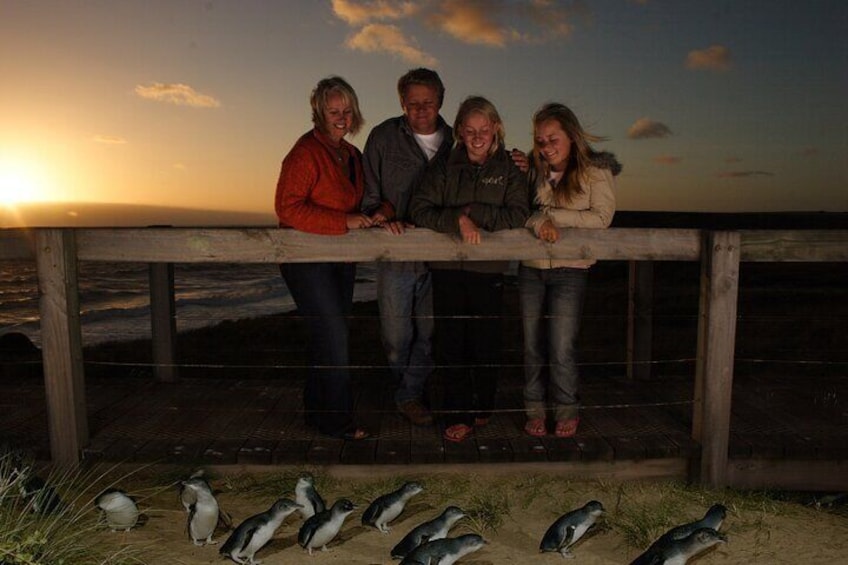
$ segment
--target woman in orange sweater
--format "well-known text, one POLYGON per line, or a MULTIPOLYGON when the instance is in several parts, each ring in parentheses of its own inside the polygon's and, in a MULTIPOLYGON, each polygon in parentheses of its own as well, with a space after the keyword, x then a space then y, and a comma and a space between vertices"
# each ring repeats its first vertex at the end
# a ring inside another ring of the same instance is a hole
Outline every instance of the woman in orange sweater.
MULTIPOLYGON (((364 185, 360 151, 344 139, 348 133, 355 135, 364 123, 354 89, 341 77, 330 77, 319 81, 310 98, 314 128, 300 137, 283 161, 276 191, 275 206, 280 226, 317 234, 340 235, 350 230, 371 227, 371 220, 359 211, 364 185)), ((285 263, 280 266, 282 275, 308 330, 310 369, 304 389, 305 422, 324 434, 345 439, 360 440, 370 435, 354 423, 349 367, 349 332, 348 321, 352 307, 356 264, 347 262, 285 263)))

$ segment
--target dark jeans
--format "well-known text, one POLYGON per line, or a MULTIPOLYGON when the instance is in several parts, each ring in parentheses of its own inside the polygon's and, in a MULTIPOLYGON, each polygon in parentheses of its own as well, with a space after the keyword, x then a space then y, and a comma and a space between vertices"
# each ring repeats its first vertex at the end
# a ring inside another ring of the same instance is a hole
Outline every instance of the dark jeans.
POLYGON ((500 362, 502 336, 503 286, 503 273, 483 273, 443 269, 432 269, 435 319, 435 352, 444 383, 445 426, 462 423, 471 426, 475 417, 489 417, 494 406, 500 362))
POLYGON ((520 265, 519 270, 519 293, 523 323, 525 380, 524 400, 528 418, 546 418, 546 400, 553 405, 557 421, 577 418, 579 408, 578 391, 578 368, 576 360, 576 347, 588 274, 588 269, 570 268, 538 269, 520 265), (548 383, 544 381, 543 370, 548 367, 548 383))
POLYGON ((398 384, 394 399, 398 405, 408 401, 421 401, 424 396, 426 382, 433 369, 431 346, 433 331, 433 300, 431 275, 424 263, 402 262, 380 262, 377 268, 377 294, 381 324, 381 337, 392 373, 398 384))
POLYGON ((340 436, 353 428, 353 406, 349 368, 349 318, 352 308, 356 263, 293 263, 280 265, 282 276, 297 306, 299 314, 307 327, 308 343, 309 372, 304 388, 303 397, 307 424, 315 425, 323 434, 340 436))

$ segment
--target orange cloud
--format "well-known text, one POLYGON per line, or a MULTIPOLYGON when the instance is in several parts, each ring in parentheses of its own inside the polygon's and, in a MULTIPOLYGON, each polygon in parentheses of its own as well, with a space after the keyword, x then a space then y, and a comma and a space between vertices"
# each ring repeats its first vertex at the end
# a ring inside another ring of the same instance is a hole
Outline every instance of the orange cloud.
POLYGON ((673 134, 666 124, 652 120, 646 117, 641 117, 627 130, 627 137, 631 139, 663 138, 673 134))
POLYGON ((156 82, 147 86, 139 85, 135 86, 135 93, 143 98, 160 102, 178 105, 183 105, 201 108, 215 108, 221 105, 219 101, 211 96, 196 92, 191 86, 179 83, 160 83, 156 82))
POLYGON ((349 48, 366 52, 390 52, 410 64, 432 67, 439 65, 437 59, 419 49, 410 43, 409 39, 400 29, 393 25, 375 24, 369 24, 349 38, 346 43, 349 48))
POLYGON ((437 13, 430 15, 428 19, 429 23, 460 41, 473 44, 480 44, 495 47, 503 47, 510 38, 516 39, 520 34, 497 23, 496 17, 501 12, 502 2, 488 2, 477 0, 443 0, 437 13))
POLYGON ((701 70, 724 71, 729 70, 731 66, 730 53, 727 47, 720 45, 714 45, 702 50, 694 50, 689 52, 687 56, 685 66, 691 70, 701 70))
POLYGON ((388 0, 357 1, 351 0, 332 0, 332 8, 335 15, 349 24, 354 26, 377 20, 394 20, 406 18, 417 12, 419 8, 418 4, 410 1, 388 0))

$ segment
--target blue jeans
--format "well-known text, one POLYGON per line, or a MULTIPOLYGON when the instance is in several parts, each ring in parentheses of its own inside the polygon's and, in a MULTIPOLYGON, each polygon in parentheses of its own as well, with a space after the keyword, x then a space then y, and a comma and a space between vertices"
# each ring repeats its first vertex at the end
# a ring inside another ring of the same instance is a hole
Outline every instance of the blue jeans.
POLYGON ((425 264, 418 262, 403 262, 399 263, 377 263, 377 295, 381 324, 381 337, 391 372, 399 384, 394 396, 397 404, 413 400, 422 400, 427 379, 433 370, 431 347, 434 326, 433 310, 432 278, 425 264))
POLYGON ((349 367, 349 317, 352 310, 356 263, 291 263, 280 265, 282 276, 298 308, 298 313, 307 326, 309 369, 303 395, 306 420, 308 424, 316 426, 321 433, 339 437, 353 428, 353 407, 349 367))
POLYGON ((578 382, 578 370, 576 360, 576 345, 588 274, 588 269, 571 268, 537 269, 520 265, 519 270, 519 295, 523 321, 525 384, 523 395, 528 418, 544 418, 546 409, 546 390, 550 389, 550 398, 557 420, 567 420, 578 416, 579 402, 577 394, 578 382), (549 382, 547 387, 542 372, 546 366, 549 370, 549 382))

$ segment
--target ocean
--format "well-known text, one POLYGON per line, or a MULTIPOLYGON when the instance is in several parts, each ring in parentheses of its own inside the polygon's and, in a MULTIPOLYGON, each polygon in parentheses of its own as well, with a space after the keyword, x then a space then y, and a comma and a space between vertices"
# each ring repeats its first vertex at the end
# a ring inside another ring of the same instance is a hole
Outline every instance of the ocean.
MULTIPOLYGON (((285 312, 296 309, 276 264, 211 264, 177 264, 174 268, 177 332, 215 325, 226 320, 244 319, 285 312)), ((78 269, 83 346, 106 342, 151 338, 149 299, 148 267, 147 263, 122 263, 80 262, 78 269)), ((0 334, 14 331, 27 335, 37 346, 41 346, 37 277, 34 260, 0 261, 0 334)), ((375 300, 376 296, 375 268, 373 263, 363 263, 358 265, 354 300, 359 301, 375 300)))

